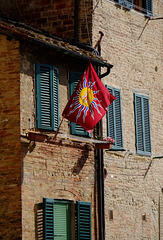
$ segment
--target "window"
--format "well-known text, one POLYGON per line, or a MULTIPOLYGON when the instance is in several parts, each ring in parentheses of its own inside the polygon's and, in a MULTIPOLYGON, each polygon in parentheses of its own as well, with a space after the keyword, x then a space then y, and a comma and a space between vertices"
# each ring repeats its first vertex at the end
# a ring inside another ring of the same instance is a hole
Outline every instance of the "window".
POLYGON ((41 129, 50 130, 57 130, 59 123, 59 108, 58 89, 58 81, 59 83, 58 76, 58 70, 54 67, 50 65, 36 64, 36 92, 37 120, 37 128, 41 129))
POLYGON ((130 9, 132 9, 132 8, 136 10, 137 11, 142 12, 142 13, 147 15, 148 16, 152 16, 153 14, 153 7, 152 0, 118 0, 118 3, 130 9))
POLYGON ((120 90, 109 86, 106 86, 111 94, 114 95, 116 99, 109 105, 107 113, 107 135, 112 138, 115 139, 115 145, 111 148, 114 149, 123 149, 123 143, 122 126, 122 122, 121 105, 121 95, 120 90))
POLYGON ((86 239, 87 240, 91 240, 91 204, 87 202, 77 202, 76 205, 76 214, 73 215, 72 206, 74 203, 70 201, 55 200, 53 199, 44 198, 43 200, 44 210, 44 240, 71 240, 72 233, 73 229, 76 229, 76 235, 78 240, 86 239), (70 226, 74 223, 74 227, 70 226))
POLYGON ((151 156, 151 143, 150 124, 149 103, 149 99, 147 96, 143 96, 135 93, 134 96, 135 114, 135 119, 136 137, 136 150, 138 154, 147 155, 151 156))
POLYGON ((109 210, 109 219, 110 221, 113 220, 113 210, 109 210))
MULTIPOLYGON (((74 135, 85 136, 90 136, 91 138, 91 134, 90 134, 83 128, 77 124, 72 122, 70 124, 70 133, 74 135)), ((76 72, 70 72, 70 96, 71 96, 80 79, 83 74, 84 73, 76 72)))

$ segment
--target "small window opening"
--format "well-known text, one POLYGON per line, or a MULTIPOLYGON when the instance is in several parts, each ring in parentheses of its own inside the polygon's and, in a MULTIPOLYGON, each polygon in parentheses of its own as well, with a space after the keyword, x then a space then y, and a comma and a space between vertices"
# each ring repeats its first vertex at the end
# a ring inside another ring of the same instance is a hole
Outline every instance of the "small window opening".
POLYGON ((142 220, 145 221, 146 221, 146 214, 142 214, 142 220))
POLYGON ((113 220, 113 210, 109 210, 109 219, 110 221, 113 220))

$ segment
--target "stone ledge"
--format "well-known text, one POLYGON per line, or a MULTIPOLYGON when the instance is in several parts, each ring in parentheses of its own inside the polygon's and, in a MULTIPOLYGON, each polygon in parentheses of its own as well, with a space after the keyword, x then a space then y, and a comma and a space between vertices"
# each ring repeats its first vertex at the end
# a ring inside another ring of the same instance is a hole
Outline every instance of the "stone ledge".
POLYGON ((29 131, 26 135, 27 136, 23 135, 23 137, 27 138, 31 141, 43 142, 47 142, 53 144, 58 144, 60 145, 64 143, 70 144, 72 147, 73 143, 75 145, 85 146, 89 147, 89 149, 93 148, 100 149, 111 149, 112 147, 112 143, 100 140, 93 139, 89 138, 80 137, 72 135, 60 134, 57 135, 57 139, 53 140, 53 134, 49 133, 45 133, 33 131, 29 131))

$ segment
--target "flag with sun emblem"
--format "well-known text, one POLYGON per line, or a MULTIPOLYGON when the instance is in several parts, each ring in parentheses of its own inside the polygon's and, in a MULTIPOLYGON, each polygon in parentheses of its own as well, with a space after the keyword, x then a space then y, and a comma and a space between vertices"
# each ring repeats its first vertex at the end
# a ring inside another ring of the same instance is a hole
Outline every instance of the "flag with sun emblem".
POLYGON ((90 133, 93 129, 95 125, 99 122, 106 113, 107 112, 107 108, 115 99, 116 98, 112 95, 110 93, 107 89, 103 84, 97 75, 91 63, 89 63, 82 77, 78 83, 63 112, 62 115, 69 120, 76 123, 81 126, 90 133))

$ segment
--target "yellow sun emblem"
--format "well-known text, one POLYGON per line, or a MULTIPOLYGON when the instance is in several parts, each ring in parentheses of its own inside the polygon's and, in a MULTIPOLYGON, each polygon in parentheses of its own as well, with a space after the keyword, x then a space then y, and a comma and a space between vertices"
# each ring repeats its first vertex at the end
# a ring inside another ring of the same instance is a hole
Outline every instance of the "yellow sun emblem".
POLYGON ((85 89, 84 87, 80 93, 79 98, 79 102, 83 105, 87 107, 89 107, 92 102, 94 98, 93 94, 93 90, 89 89, 91 88, 85 87, 85 89))

